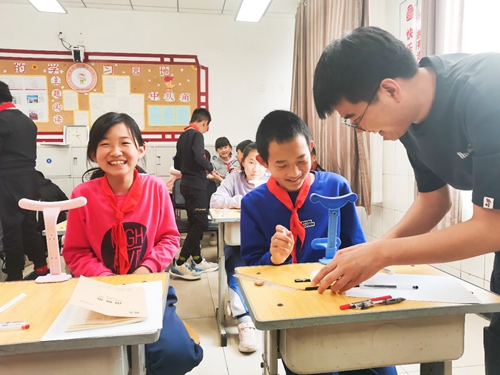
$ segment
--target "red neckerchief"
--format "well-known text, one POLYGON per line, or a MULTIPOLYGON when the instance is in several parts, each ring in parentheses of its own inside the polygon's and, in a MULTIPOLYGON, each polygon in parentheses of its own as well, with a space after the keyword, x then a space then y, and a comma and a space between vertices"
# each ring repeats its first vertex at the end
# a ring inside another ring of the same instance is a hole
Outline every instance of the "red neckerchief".
MULTIPOLYGON (((286 190, 279 186, 273 176, 270 177, 267 182, 267 186, 269 190, 279 201, 285 205, 285 207, 291 211, 290 226, 290 230, 294 237, 295 244, 297 244, 297 239, 301 239, 301 245, 299 251, 301 251, 305 240, 306 231, 304 226, 300 220, 297 212, 302 206, 306 200, 309 193, 311 182, 310 172, 309 172, 300 189, 294 206, 288 193, 286 190)), ((292 251, 292 263, 297 263, 296 250, 296 245, 292 251)))
POLYGON ((226 162, 220 158, 222 162, 226 165, 227 171, 229 172, 231 171, 231 167, 232 161, 230 156, 230 160, 227 162, 226 162))
POLYGON ((193 123, 191 124, 188 125, 190 126, 185 127, 184 130, 185 131, 192 128, 193 129, 199 131, 199 129, 197 125, 193 123))
POLYGON ((117 199, 111 188, 107 179, 106 174, 101 179, 101 186, 104 192, 104 194, 109 204, 115 211, 116 217, 116 221, 113 225, 111 231, 111 238, 112 244, 115 248, 114 267, 118 275, 127 274, 130 267, 130 264, 127 249, 127 242, 125 232, 123 226, 123 218, 125 213, 130 212, 134 210, 142 195, 143 188, 142 183, 137 170, 134 170, 134 181, 120 210, 117 199))
POLYGON ((10 102, 6 102, 1 105, 0 106, 0 112, 7 109, 11 108, 15 108, 15 107, 14 103, 10 102))

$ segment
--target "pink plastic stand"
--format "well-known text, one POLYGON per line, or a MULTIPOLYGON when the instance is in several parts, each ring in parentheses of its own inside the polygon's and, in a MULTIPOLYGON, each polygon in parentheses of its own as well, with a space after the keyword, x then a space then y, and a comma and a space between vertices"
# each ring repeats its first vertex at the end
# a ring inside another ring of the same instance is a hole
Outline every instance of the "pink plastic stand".
POLYGON ((61 210, 68 210, 84 206, 87 202, 86 198, 82 197, 78 197, 67 201, 49 202, 36 201, 23 198, 19 202, 20 207, 27 210, 38 211, 43 211, 49 260, 50 275, 40 276, 34 281, 37 283, 43 283, 62 282, 71 278, 71 275, 61 272, 61 268, 59 248, 56 228, 57 224, 57 218, 61 210))

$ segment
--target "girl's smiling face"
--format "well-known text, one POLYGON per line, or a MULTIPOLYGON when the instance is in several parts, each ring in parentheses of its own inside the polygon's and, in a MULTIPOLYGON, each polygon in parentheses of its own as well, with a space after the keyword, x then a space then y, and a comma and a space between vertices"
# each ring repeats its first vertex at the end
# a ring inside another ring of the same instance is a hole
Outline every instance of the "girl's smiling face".
POLYGON ((123 122, 115 125, 110 128, 99 142, 94 157, 94 159, 102 170, 107 173, 108 178, 121 179, 129 178, 133 177, 134 170, 138 162, 145 154, 146 147, 137 145, 128 127, 123 122))

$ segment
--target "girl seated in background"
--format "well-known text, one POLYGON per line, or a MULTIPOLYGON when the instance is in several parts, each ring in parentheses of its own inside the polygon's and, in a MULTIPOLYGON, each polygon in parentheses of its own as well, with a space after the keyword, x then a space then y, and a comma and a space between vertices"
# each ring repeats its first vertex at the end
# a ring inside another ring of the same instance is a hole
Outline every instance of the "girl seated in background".
POLYGON ((236 171, 240 171, 240 164, 237 159, 232 153, 232 147, 229 141, 226 137, 220 137, 215 141, 215 146, 218 156, 213 158, 212 163, 215 170, 221 175, 216 181, 221 182, 229 174, 236 171))
MULTIPOLYGON (((251 143, 244 150, 242 161, 242 171, 229 174, 223 181, 211 198, 210 203, 210 208, 220 208, 239 209, 241 205, 241 200, 243 196, 249 192, 260 182, 264 183, 268 176, 265 176, 266 168, 259 163, 256 158, 257 152, 255 143, 251 143)), ((229 288, 230 305, 233 316, 238 319, 239 342, 238 349, 242 352, 254 352, 258 349, 255 333, 255 327, 251 319, 246 305, 243 299, 238 285, 234 276, 235 268, 241 266, 245 265, 240 255, 240 246, 233 246, 225 245, 224 249, 225 259, 225 266, 227 274, 227 281, 229 288)))
MULTIPOLYGON (((137 124, 129 115, 111 112, 100 116, 91 128, 87 153, 88 160, 97 163, 104 175, 79 185, 73 190, 72 198, 83 196, 87 198, 87 205, 69 212, 63 255, 67 265, 74 276, 99 276, 133 274, 144 274, 162 272, 169 266, 179 248, 180 236, 176 226, 171 200, 164 182, 159 177, 137 173, 137 162, 145 155, 146 147, 137 124)), ((181 319, 177 316, 175 304, 177 300, 174 288, 169 288, 159 341, 145 346, 147 375, 170 374, 183 375, 198 365, 203 357, 203 350, 190 337, 181 319)))

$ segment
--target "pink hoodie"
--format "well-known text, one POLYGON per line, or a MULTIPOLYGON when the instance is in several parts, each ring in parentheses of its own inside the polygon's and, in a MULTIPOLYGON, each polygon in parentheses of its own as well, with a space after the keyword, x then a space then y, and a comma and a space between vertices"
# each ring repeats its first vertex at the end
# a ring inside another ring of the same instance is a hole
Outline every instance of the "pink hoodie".
MULTIPOLYGON (((129 259, 131 264, 129 274, 140 266, 145 266, 153 272, 163 272, 171 262, 179 248, 180 237, 176 224, 171 200, 164 181, 155 176, 139 174, 143 185, 143 194, 134 212, 125 213, 123 224, 127 238, 129 259)), ((109 205, 100 186, 100 179, 96 179, 81 184, 73 190, 72 197, 85 196, 88 201, 86 206, 69 211, 66 235, 63 252, 64 260, 74 276, 102 276, 115 274, 114 263, 114 248, 111 242, 111 228, 115 221, 115 211, 109 205)), ((115 195, 121 205, 127 195, 115 195)))

